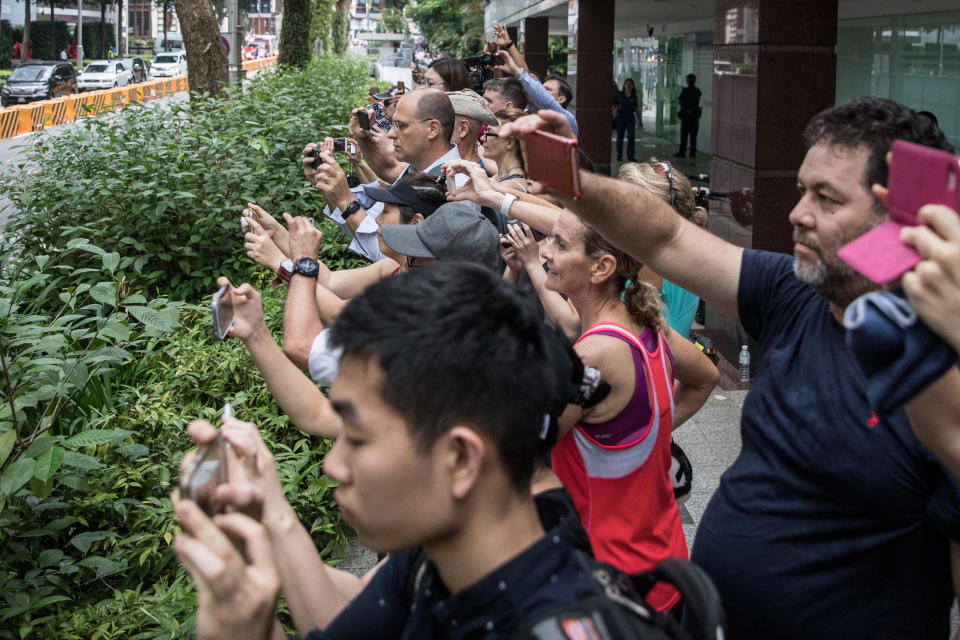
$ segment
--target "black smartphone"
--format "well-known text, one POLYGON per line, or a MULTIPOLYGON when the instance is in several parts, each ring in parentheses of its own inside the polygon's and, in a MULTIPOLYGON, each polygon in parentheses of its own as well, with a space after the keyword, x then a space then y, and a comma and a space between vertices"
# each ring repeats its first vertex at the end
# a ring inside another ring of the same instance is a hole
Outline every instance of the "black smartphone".
POLYGON ((315 147, 310 153, 310 155, 313 159, 310 165, 316 171, 324 162, 321 156, 321 151, 319 147, 315 147))
POLYGON ((364 108, 357 112, 358 122, 361 129, 366 130, 370 130, 370 124, 368 112, 364 108))
POLYGON ((210 306, 212 318, 214 336, 219 340, 224 340, 234 321, 234 310, 231 296, 229 294, 229 286, 223 285, 214 296, 210 306))

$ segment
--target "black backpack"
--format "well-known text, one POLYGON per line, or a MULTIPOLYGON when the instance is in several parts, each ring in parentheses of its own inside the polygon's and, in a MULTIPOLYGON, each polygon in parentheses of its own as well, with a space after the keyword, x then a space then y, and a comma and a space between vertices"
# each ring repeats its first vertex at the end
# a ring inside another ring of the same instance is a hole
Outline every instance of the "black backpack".
POLYGON ((726 636, 726 621, 719 594, 709 577, 696 565, 678 558, 668 558, 649 571, 629 575, 577 551, 582 566, 593 576, 597 588, 595 596, 541 616, 522 625, 511 637, 515 640, 723 640, 726 636), (670 583, 681 593, 684 610, 683 624, 670 614, 658 612, 649 607, 643 597, 659 582, 670 583))

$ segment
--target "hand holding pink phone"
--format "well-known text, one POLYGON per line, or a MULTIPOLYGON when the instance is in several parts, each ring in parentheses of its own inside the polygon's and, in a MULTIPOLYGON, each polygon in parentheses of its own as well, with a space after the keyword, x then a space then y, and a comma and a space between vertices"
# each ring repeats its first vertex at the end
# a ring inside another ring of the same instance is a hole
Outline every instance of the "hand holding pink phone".
POLYGON ((920 262, 921 258, 914 248, 904 244, 900 239, 900 229, 919 224, 917 215, 920 208, 928 204, 941 204, 960 211, 960 160, 953 154, 897 139, 892 146, 888 185, 889 189, 888 206, 890 219, 840 249, 837 255, 855 269, 876 283, 882 284, 893 281, 920 262))

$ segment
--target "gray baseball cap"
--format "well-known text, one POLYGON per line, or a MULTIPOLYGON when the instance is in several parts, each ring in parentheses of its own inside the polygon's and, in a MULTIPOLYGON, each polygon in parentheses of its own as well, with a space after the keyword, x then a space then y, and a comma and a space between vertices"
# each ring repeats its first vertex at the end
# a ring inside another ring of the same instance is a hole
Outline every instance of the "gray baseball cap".
POLYGON ((380 234, 387 246, 401 254, 408 256, 437 259, 441 261, 458 261, 478 263, 495 271, 499 271, 499 236, 495 228, 480 212, 465 204, 452 202, 440 206, 433 214, 417 225, 384 225, 380 227, 380 234))

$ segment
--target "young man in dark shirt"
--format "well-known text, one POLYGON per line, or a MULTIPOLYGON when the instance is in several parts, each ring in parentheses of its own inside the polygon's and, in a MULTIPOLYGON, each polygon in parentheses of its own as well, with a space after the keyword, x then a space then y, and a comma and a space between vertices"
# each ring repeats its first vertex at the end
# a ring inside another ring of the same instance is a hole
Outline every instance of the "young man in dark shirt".
MULTIPOLYGON (((906 107, 881 98, 861 98, 818 114, 805 131, 809 149, 796 177, 800 198, 789 219, 794 229, 794 257, 739 248, 686 221, 650 193, 629 184, 581 172, 582 200, 563 203, 621 248, 636 256, 661 276, 703 297, 711 306, 743 325, 763 353, 742 413, 742 452, 724 476, 700 523, 692 556, 715 581, 727 612, 730 637, 741 639, 876 638, 947 638, 954 584, 960 585, 960 485, 933 454, 950 456, 935 439, 919 440, 916 434, 938 429, 937 412, 873 414, 866 400, 866 383, 844 342, 843 312, 856 297, 878 288, 836 257, 837 249, 887 219, 887 208, 870 187, 887 182, 886 155, 894 138, 949 150, 950 146, 938 128, 906 107)), ((510 124, 501 135, 520 135, 539 128, 562 132, 565 122, 548 114, 510 124)))
MULTIPOLYGON (((347 305, 332 328, 332 341, 344 348, 340 371, 330 390, 330 402, 342 421, 340 433, 324 464, 325 472, 337 482, 335 496, 344 517, 368 547, 389 554, 388 559, 362 580, 324 565, 282 494, 270 454, 252 425, 226 418, 221 431, 241 460, 231 467, 230 482, 217 490, 221 501, 260 515, 257 521, 238 511, 208 519, 191 501, 174 501, 186 533, 178 538, 175 550, 198 584, 197 630, 199 638, 282 638, 275 614, 277 591, 282 586, 298 629, 312 639, 508 637, 520 625, 562 605, 577 604, 595 592, 594 582, 574 554, 569 525, 577 516, 563 501, 531 498, 531 478, 541 446, 540 432, 552 398, 554 379, 542 322, 526 299, 489 270, 464 264, 436 265, 376 283, 347 305), (241 554, 226 536, 243 541, 241 554)), ((241 332, 258 321, 259 300, 247 285, 231 291, 241 332)), ((201 443, 214 439, 208 422, 192 424, 190 433, 201 443)))

